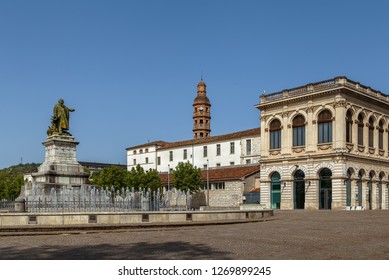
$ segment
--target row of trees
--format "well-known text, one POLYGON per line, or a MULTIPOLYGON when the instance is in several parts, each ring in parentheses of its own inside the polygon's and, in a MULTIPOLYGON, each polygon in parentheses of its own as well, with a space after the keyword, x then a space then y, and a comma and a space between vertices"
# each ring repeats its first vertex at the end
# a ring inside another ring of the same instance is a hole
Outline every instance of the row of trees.
MULTIPOLYGON (((134 169, 134 167, 129 171, 116 166, 109 167, 93 174, 91 179, 93 184, 100 186, 110 187, 113 186, 117 189, 124 187, 135 188, 135 189, 142 188, 150 188, 152 191, 162 187, 162 181, 156 170, 152 169, 146 171, 138 164, 134 169)), ((172 185, 177 189, 194 191, 200 188, 202 184, 200 169, 195 167, 188 162, 184 163, 180 162, 172 173, 172 185)))
MULTIPOLYGON (((116 166, 109 167, 93 174, 91 179, 93 184, 100 186, 109 187, 113 186, 117 189, 126 188, 126 187, 138 189, 141 188, 150 188, 152 191, 162 187, 162 181, 156 170, 151 169, 146 171, 139 165, 129 171, 116 166)), ((9 200, 17 198, 20 194, 21 188, 24 185, 23 172, 31 172, 30 168, 36 168, 36 166, 28 165, 22 165, 11 167, 7 169, 0 170, 0 199, 5 199, 9 200)), ((180 162, 171 174, 171 183, 176 189, 194 191, 200 188, 202 184, 200 169, 195 167, 188 162, 184 163, 180 162)))

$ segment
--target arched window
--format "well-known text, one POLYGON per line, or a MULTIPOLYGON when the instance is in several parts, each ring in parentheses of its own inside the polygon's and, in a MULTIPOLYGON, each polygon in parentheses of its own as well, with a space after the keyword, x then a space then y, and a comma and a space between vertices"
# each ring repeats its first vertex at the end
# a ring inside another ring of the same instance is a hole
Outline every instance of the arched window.
POLYGON ((378 141, 378 145, 380 150, 383 150, 383 140, 384 128, 384 124, 383 120, 380 120, 379 125, 378 131, 379 130, 378 136, 379 134, 378 141))
POLYGON ((368 146, 371 148, 375 147, 374 146, 374 119, 375 118, 371 117, 369 119, 369 129, 368 146))
POLYGON ((364 119, 364 116, 361 112, 358 116, 358 145, 364 146, 363 141, 364 143, 363 138, 364 138, 363 135, 364 121, 363 123, 364 119))
POLYGON ((303 116, 301 115, 297 115, 293 120, 293 125, 292 123, 293 129, 293 146, 305 146, 305 120, 303 116))
POLYGON ((348 143, 352 143, 352 123, 353 125, 352 113, 349 109, 346 114, 346 142, 348 143))
POLYGON ((327 143, 332 142, 332 115, 330 111, 328 110, 324 110, 319 114, 318 119, 318 143, 327 143))
POLYGON ((271 208, 274 209, 280 209, 281 197, 281 188, 280 175, 278 172, 274 172, 271 177, 271 208))
POLYGON ((270 123, 270 149, 280 149, 281 147, 281 123, 277 118, 270 123))

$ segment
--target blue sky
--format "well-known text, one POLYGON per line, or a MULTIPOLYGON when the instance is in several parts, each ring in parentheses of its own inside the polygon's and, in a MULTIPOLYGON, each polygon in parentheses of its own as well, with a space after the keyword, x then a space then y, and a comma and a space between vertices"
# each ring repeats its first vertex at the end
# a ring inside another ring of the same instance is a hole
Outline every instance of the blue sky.
POLYGON ((259 127, 259 112, 254 107, 263 91, 268 93, 344 75, 384 93, 389 93, 389 5, 387 1, 260 1, 199 0, 195 1, 170 0, 104 1, 1 0, 0 6, 0 168, 23 162, 43 162, 46 133, 53 107, 61 97, 66 105, 77 110, 71 116, 70 131, 80 143, 77 149, 77 160, 125 164, 125 148, 155 140, 178 141, 192 138, 192 104, 196 94, 196 86, 202 75, 207 85, 207 94, 212 104, 212 136, 259 127))

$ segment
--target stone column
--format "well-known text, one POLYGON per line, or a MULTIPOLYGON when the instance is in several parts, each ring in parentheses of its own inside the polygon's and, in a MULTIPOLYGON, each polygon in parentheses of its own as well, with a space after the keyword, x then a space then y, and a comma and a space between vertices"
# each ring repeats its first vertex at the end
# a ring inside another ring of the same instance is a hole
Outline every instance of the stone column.
POLYGON ((346 186, 344 183, 344 179, 342 178, 335 178, 337 179, 332 179, 332 196, 331 209, 334 210, 345 209, 346 203, 346 199, 344 199, 346 194, 346 186))
MULTIPOLYGON (((352 125, 352 143, 354 146, 355 151, 359 150, 358 149, 358 121, 356 120, 355 119, 352 125)), ((357 119, 357 116, 353 116, 356 117, 357 119)))
POLYGON ((368 209, 368 202, 366 198, 367 198, 368 190, 368 181, 366 179, 362 179, 362 207, 365 207, 363 208, 368 209))
POLYGON ((308 104, 307 115, 306 135, 306 152, 311 152, 316 151, 317 144, 316 146, 317 140, 315 143, 315 137, 317 134, 316 123, 316 121, 314 125, 313 114, 313 109, 312 104, 308 104))
POLYGON ((286 106, 282 109, 284 109, 284 112, 282 114, 282 121, 281 140, 281 154, 285 155, 287 154, 291 154, 291 150, 293 139, 291 126, 288 125, 288 113, 286 112, 287 108, 286 106))
POLYGON ((336 95, 334 104, 335 110, 335 117, 333 133, 333 138, 334 148, 337 149, 343 149, 347 147, 345 145, 346 141, 346 130, 345 132, 346 124, 346 114, 345 99, 339 96, 337 96, 336 95))
POLYGON ((267 117, 263 116, 262 115, 260 119, 261 127, 261 150, 261 157, 264 158, 268 157, 269 153, 269 131, 267 127, 266 126, 266 121, 267 117))
POLYGON ((389 182, 387 181, 382 181, 382 199, 381 206, 382 204, 382 209, 386 209, 387 211, 388 207, 388 184, 389 182))
POLYGON ((293 190, 293 181, 289 180, 282 180, 281 185, 281 209, 285 210, 289 210, 294 208, 294 203, 293 199, 294 195, 293 190))
POLYGON ((271 182, 268 177, 265 171, 265 168, 262 168, 260 174, 260 197, 261 205, 263 205, 266 207, 264 208, 270 209, 271 207, 271 182))
POLYGON ((371 187, 371 209, 374 210, 379 209, 378 205, 378 201, 377 197, 378 193, 378 183, 377 181, 373 181, 371 187))
POLYGON ((306 192, 305 193, 305 209, 310 210, 315 210, 319 209, 319 180, 317 179, 306 179, 305 188, 306 192))
POLYGON ((350 184, 350 206, 353 207, 355 206, 355 189, 356 184, 354 179, 352 178, 351 177, 350 184))

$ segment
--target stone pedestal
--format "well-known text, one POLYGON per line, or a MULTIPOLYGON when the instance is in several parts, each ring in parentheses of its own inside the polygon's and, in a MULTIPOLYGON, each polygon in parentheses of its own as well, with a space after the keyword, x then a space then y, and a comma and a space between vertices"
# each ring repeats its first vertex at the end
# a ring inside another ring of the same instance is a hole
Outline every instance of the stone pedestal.
MULTIPOLYGON (((45 147, 45 160, 42 165, 38 168, 38 172, 32 174, 32 185, 36 185, 38 194, 50 194, 50 192, 53 187, 57 189, 64 187, 67 189, 87 184, 89 175, 84 172, 84 168, 76 161, 76 147, 79 143, 75 141, 74 137, 65 135, 52 135, 54 136, 49 136, 43 144, 45 147)), ((28 198, 31 194, 32 189, 30 183, 29 185, 24 186, 22 196, 28 198)))

